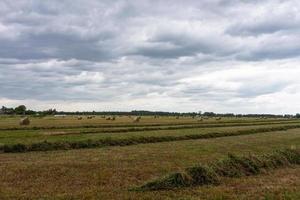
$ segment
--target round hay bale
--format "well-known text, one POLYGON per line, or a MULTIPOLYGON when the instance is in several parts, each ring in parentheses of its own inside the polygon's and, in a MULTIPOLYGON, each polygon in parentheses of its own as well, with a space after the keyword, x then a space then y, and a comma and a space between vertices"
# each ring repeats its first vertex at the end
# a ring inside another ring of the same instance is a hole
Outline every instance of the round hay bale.
POLYGON ((25 126, 30 124, 30 121, 28 117, 24 117, 26 118, 22 118, 19 123, 22 127, 24 125, 25 126))
POLYGON ((134 118, 133 122, 139 122, 141 118, 142 117, 138 116, 134 118))
POLYGON ((78 120, 82 120, 82 117, 77 117, 78 120))

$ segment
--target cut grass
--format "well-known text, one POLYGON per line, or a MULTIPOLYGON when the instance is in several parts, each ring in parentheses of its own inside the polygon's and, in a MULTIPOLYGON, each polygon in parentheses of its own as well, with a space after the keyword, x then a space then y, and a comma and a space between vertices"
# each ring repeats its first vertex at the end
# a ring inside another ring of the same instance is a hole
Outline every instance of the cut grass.
POLYGON ((121 119, 114 122, 108 121, 101 119, 86 120, 79 121, 75 118, 60 119, 52 118, 41 119, 35 118, 32 119, 32 123, 27 127, 19 127, 19 118, 15 117, 13 118, 7 118, 10 120, 0 118, 0 130, 4 131, 7 130, 34 130, 57 129, 84 128, 86 129, 91 128, 126 128, 139 127, 174 126, 178 126, 199 125, 200 127, 204 127, 234 125, 238 126, 239 125, 272 124, 270 123, 278 124, 299 123, 299 120, 292 119, 288 120, 284 119, 270 119, 266 120, 244 119, 243 120, 231 119, 231 118, 219 121, 215 121, 214 119, 211 119, 200 122, 194 119, 190 118, 178 120, 171 118, 166 117, 157 119, 146 118, 142 118, 142 121, 139 123, 133 123, 132 119, 123 117, 121 119))
POLYGON ((208 185, 216 185, 220 184, 221 177, 240 177, 260 174, 262 170, 266 170, 275 169, 281 167, 285 167, 289 166, 293 164, 300 164, 300 150, 285 149, 287 150, 281 150, 275 151, 269 154, 265 154, 260 156, 256 156, 252 155, 248 156, 238 156, 231 154, 225 159, 206 165, 201 164, 194 167, 188 168, 183 172, 173 173, 164 178, 152 181, 145 184, 138 188, 137 189, 142 191, 153 190, 172 189, 176 188, 197 186, 208 185))
POLYGON ((285 125, 287 126, 272 127, 264 128, 260 128, 245 130, 241 130, 229 132, 216 132, 205 134, 197 134, 177 136, 159 136, 155 137, 151 136, 147 137, 130 137, 121 139, 103 138, 105 139, 78 141, 50 142, 46 141, 37 143, 27 144, 20 143, 16 144, 7 144, 0 147, 0 151, 7 153, 25 152, 32 151, 40 151, 63 150, 75 149, 90 148, 96 148, 108 146, 124 146, 141 144, 150 143, 154 143, 176 141, 202 139, 222 137, 231 136, 244 135, 260 133, 278 131, 282 131, 292 129, 300 128, 300 125, 285 125))
MULTIPOLYGON (((199 176, 198 163, 213 163, 217 160, 226 158, 228 153, 233 154, 238 158, 242 155, 254 154, 259 156, 271 152, 275 149, 281 149, 293 147, 299 148, 300 142, 299 129, 253 134, 236 135, 232 137, 213 136, 212 138, 188 139, 167 142, 147 143, 134 143, 142 145, 114 146, 103 146, 93 149, 93 142, 100 140, 108 140, 109 145, 127 145, 114 142, 136 138, 147 138, 182 137, 194 135, 229 134, 261 128, 267 129, 300 124, 298 120, 278 120, 230 119, 225 118, 218 122, 214 120, 199 122, 190 118, 183 119, 165 118, 154 119, 149 117, 143 117, 140 123, 132 123, 128 118, 122 117, 113 122, 100 119, 86 120, 79 121, 69 116, 64 119, 47 118, 43 119, 33 118, 28 130, 14 130, 0 131, 0 146, 20 144, 31 145, 35 144, 38 151, 23 153, 0 153, 0 199, 157 199, 209 199, 300 199, 300 168, 297 164, 287 168, 279 168, 275 170, 263 170, 267 173, 259 173, 255 176, 243 176, 238 177, 239 173, 233 173, 237 178, 226 177, 220 176, 219 185, 207 185, 203 187, 184 187, 179 189, 138 192, 127 191, 128 189, 175 171, 183 172, 187 167, 194 176, 199 176), (52 148, 52 143, 83 143, 91 140, 90 149, 81 149, 66 151, 48 151, 48 148, 52 148), (149 130, 153 128, 165 128, 169 127, 173 128, 183 126, 187 127, 174 130, 149 130), (202 127, 192 128, 199 125, 209 125, 206 129, 202 127), (34 126, 43 128, 37 130, 29 129, 34 126)), ((18 127, 18 121, 17 117, 3 120, 0 116, 0 128, 11 128, 18 127)), ((213 172, 205 168, 201 170, 209 172, 204 182, 214 181, 214 179, 206 179, 214 176, 213 172)), ((24 151, 22 146, 16 146, 20 151, 24 151)), ((201 177, 198 182, 204 181, 201 177)))
POLYGON ((300 177, 300 167, 283 168, 269 171, 264 174, 239 178, 224 178, 219 186, 189 187, 178 190, 170 190, 139 192, 129 192, 128 188, 143 184, 147 181, 195 165, 199 163, 208 163, 226 157, 229 152, 237 155, 258 154, 264 154, 270 152, 274 149, 290 147, 292 145, 300 147, 300 137, 298 129, 285 131, 230 137, 225 137, 206 140, 193 140, 161 143, 98 149, 86 149, 67 151, 33 152, 18 154, 0 154, 0 199, 102 199, 200 199, 247 199, 263 199, 267 194, 271 194, 276 199, 283 199, 282 196, 299 197, 300 177))
MULTIPOLYGON (((131 125, 115 126, 109 127, 111 126, 97 126, 77 127, 75 130, 77 129, 77 131, 65 131, 61 131, 56 134, 57 135, 81 134, 100 133, 117 133, 138 132, 149 131, 172 130, 190 129, 207 128, 218 128, 234 127, 251 126, 255 126, 270 125, 299 124, 299 122, 283 122, 285 123, 279 122, 274 122, 270 123, 262 122, 264 123, 259 122, 261 123, 241 123, 213 124, 215 123, 209 124, 197 124, 193 123, 189 124, 158 124, 140 125, 142 126, 136 125, 131 125), (84 129, 78 131, 79 127, 80 128, 84 129)), ((57 127, 54 127, 45 129, 51 131, 52 129, 57 130, 61 130, 70 129, 70 127, 63 127, 55 128, 57 127)), ((28 128, 30 129, 22 129, 25 130, 44 130, 39 128, 34 129, 28 128)), ((21 129, 15 129, 18 130, 23 130, 21 129)))
MULTIPOLYGON (((62 142, 66 141, 73 142, 77 141, 96 140, 108 138, 113 139, 120 139, 136 137, 151 137, 174 136, 192 135, 195 134, 205 134, 217 132, 229 132, 241 130, 246 130, 258 128, 278 127, 283 125, 275 125, 258 125, 254 126, 228 127, 218 127, 191 129, 166 130, 152 131, 141 131, 114 133, 86 133, 78 134, 77 132, 84 132, 86 129, 67 129, 63 131, 69 134, 56 134, 58 130, 49 130, 45 131, 41 130, 28 130, 8 131, 4 131, 0 132, 0 146, 7 144, 16 144, 20 143, 25 144, 37 143, 45 141, 52 142, 62 142), (73 134, 76 130, 76 134, 73 134)), ((92 129, 92 131, 96 131, 99 129, 92 129)))

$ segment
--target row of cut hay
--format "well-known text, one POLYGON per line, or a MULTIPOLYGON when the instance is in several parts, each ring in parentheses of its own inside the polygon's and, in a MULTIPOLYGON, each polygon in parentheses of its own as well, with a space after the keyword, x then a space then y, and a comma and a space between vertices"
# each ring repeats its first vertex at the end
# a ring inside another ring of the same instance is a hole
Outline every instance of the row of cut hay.
POLYGON ((113 124, 97 124, 81 125, 77 125, 55 126, 41 126, 19 127, 0 127, 0 131, 21 130, 40 130, 61 129, 84 128, 111 128, 120 127, 118 128, 124 127, 122 128, 131 127, 146 127, 153 126, 157 127, 162 126, 180 126, 178 125, 188 126, 188 125, 206 128, 206 127, 210 127, 237 126, 243 126, 258 125, 279 124, 288 124, 299 123, 300 121, 292 120, 286 121, 270 120, 268 121, 254 121, 244 122, 246 121, 240 122, 234 121, 217 123, 215 122, 208 122, 199 124, 199 122, 194 122, 172 123, 146 123, 136 124, 138 123, 132 124, 127 123, 113 124))
POLYGON ((287 166, 294 164, 300 164, 300 150, 284 149, 286 150, 277 150, 272 153, 259 156, 250 155, 248 156, 242 156, 242 157, 231 154, 226 159, 218 161, 217 162, 205 165, 201 164, 190 168, 185 169, 183 172, 174 173, 163 178, 149 182, 136 189, 139 190, 145 191, 150 190, 158 190, 171 189, 185 187, 208 185, 219 185, 222 181, 222 177, 241 177, 259 174, 267 170, 274 169, 287 166))
MULTIPOLYGON (((90 134, 111 133, 121 133, 134 132, 153 131, 173 130, 188 129, 208 128, 212 128, 229 127, 240 127, 253 126, 274 125, 278 125, 276 124, 254 124, 256 125, 250 124, 228 124, 224 125, 185 125, 171 126, 161 127, 157 126, 153 127, 134 127, 124 128, 120 128, 97 130, 83 130, 76 132, 64 132, 56 135, 71 135, 90 134)), ((294 125, 286 125, 286 127, 292 126, 294 125)))
POLYGON ((153 143, 166 142, 186 140, 201 139, 215 138, 220 137, 233 136, 253 134, 267 132, 280 131, 284 131, 289 129, 300 128, 300 125, 291 125, 289 126, 274 127, 264 128, 260 128, 245 130, 241 130, 230 132, 216 132, 205 134, 197 134, 177 136, 160 136, 138 137, 131 137, 120 139, 104 138, 106 139, 93 140, 77 141, 49 142, 45 141, 43 142, 28 144, 21 144, 23 143, 15 144, 7 144, 0 147, 0 151, 7 153, 37 151, 63 150, 73 149, 92 148, 108 146, 124 146, 140 144, 153 143))

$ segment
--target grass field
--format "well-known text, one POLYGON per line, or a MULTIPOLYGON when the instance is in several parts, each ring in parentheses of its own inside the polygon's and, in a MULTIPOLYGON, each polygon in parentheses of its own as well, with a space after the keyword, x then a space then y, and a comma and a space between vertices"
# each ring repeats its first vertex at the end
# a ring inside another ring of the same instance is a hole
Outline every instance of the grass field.
POLYGON ((19 117, 0 117, 0 146, 21 144, 30 145, 39 143, 74 142, 106 140, 129 140, 133 138, 152 138, 179 137, 185 139, 174 141, 160 140, 154 143, 136 143, 126 146, 115 145, 109 146, 99 146, 95 148, 85 148, 49 151, 39 151, 20 153, 0 153, 0 199, 300 199, 300 165, 288 165, 275 169, 266 170, 258 175, 232 178, 224 177, 220 185, 197 186, 155 191, 138 191, 130 190, 148 182, 175 172, 181 172, 186 168, 213 162, 226 157, 230 153, 241 156, 250 154, 261 155, 283 149, 300 149, 300 120, 240 118, 223 118, 219 120, 212 118, 200 122, 195 119, 186 117, 178 119, 174 117, 142 117, 141 121, 135 124, 128 116, 117 117, 115 121, 109 121, 99 117, 89 120, 79 120, 74 116, 63 118, 46 117, 42 118, 31 118, 31 125, 27 127, 18 126, 19 117), (197 137, 185 138, 185 136, 194 136, 207 135, 211 137, 197 137))

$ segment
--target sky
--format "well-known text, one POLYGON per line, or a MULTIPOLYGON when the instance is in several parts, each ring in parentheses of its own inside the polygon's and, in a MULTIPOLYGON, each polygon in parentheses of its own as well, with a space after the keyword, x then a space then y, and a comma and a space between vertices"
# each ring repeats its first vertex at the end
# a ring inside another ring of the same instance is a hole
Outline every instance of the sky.
POLYGON ((141 110, 186 112, 209 111, 221 113, 253 113, 294 114, 300 111, 300 1, 296 0, 125 0, 13 0, 0 0, 0 104, 8 107, 24 104, 30 109, 41 110, 52 108, 68 111, 120 111, 141 110))

